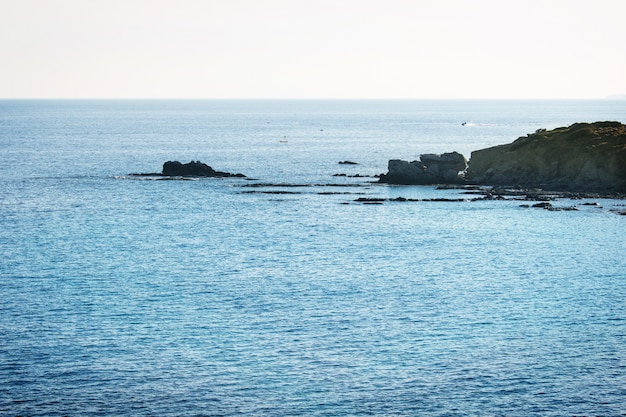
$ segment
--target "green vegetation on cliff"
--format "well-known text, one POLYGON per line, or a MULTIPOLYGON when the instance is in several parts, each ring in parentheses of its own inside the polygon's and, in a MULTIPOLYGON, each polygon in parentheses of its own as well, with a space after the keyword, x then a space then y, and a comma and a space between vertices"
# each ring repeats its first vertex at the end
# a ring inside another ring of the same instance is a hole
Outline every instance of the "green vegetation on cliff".
POLYGON ((604 191, 626 193, 626 126, 618 122, 596 122, 594 123, 579 123, 549 131, 541 129, 532 134, 520 138, 509 144, 497 146, 472 152, 466 175, 467 180, 478 184, 535 187, 554 190, 583 191, 604 191))

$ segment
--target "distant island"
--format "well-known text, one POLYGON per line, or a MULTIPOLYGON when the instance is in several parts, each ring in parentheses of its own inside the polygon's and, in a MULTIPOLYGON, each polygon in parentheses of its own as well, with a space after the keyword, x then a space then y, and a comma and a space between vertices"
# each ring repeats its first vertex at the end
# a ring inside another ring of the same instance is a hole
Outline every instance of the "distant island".
POLYGON ((594 192, 626 194, 626 125, 619 122, 578 123, 550 130, 540 129, 509 144, 500 145, 473 152, 465 170, 463 156, 455 152, 441 155, 422 155, 421 160, 412 162, 389 160, 389 173, 381 175, 380 182, 395 184, 468 184, 538 188, 555 191, 594 192), (451 171, 460 168, 453 177, 451 171))

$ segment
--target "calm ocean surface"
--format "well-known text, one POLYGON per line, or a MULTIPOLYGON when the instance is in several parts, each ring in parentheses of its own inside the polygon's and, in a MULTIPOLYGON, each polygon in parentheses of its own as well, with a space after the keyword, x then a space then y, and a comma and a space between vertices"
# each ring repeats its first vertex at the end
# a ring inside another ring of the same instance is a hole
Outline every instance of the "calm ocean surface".
POLYGON ((0 102, 0 415, 7 416, 547 416, 626 416, 626 217, 615 212, 626 209, 625 200, 560 200, 552 204, 580 208, 576 212, 522 208, 519 201, 473 201, 459 190, 371 184, 393 158, 415 160, 422 153, 458 151, 469 157, 472 150, 509 142, 534 130, 602 120, 626 121, 626 101, 5 101, 0 102), (243 173, 253 180, 232 178, 166 182, 127 174, 159 171, 166 160, 201 160, 218 170, 243 173), (358 198, 467 198, 465 202, 386 202, 378 206, 354 201, 358 198), (339 165, 346 159, 359 165, 339 165))

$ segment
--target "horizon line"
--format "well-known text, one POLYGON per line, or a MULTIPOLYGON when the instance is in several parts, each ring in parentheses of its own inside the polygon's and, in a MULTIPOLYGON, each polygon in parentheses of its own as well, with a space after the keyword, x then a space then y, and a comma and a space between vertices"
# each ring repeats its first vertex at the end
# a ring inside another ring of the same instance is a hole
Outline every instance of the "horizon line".
POLYGON ((602 97, 569 97, 565 98, 553 97, 492 97, 488 98, 482 97, 454 97, 450 98, 416 97, 412 98, 402 97, 299 97, 0 97, 0 100, 92 100, 140 101, 156 100, 163 101, 169 100, 188 101, 230 100, 263 101, 376 101, 417 101, 421 100, 428 101, 503 101, 507 100, 516 101, 564 101, 597 100, 626 100, 626 94, 613 94, 602 97))

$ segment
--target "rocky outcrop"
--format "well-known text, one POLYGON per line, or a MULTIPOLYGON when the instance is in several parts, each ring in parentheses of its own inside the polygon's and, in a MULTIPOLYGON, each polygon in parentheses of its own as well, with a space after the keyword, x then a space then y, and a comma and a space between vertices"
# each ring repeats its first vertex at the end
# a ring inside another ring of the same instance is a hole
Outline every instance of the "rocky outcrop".
POLYGON ((426 185, 446 183, 447 184, 464 182, 459 173, 465 170, 467 166, 467 162, 464 156, 456 152, 441 154, 422 154, 419 161, 414 161, 410 162, 396 159, 388 161, 388 173, 380 176, 379 182, 393 184, 416 185, 426 185))
POLYGON ((577 123, 570 126, 547 131, 542 129, 520 138, 509 144, 501 145, 472 152, 465 178, 468 182, 485 185, 503 185, 540 188, 555 190, 579 191, 626 192, 626 126, 618 122, 597 122, 595 123, 577 123))
POLYGON ((137 176, 154 176, 177 177, 238 177, 245 178, 245 175, 241 174, 234 174, 215 170, 208 165, 199 161, 192 161, 184 164, 178 161, 168 161, 163 164, 162 173, 156 173, 130 174, 137 176))
POLYGON ((244 177, 244 174, 233 174, 226 172, 217 171, 208 165, 199 161, 194 161, 184 164, 178 161, 168 161, 163 164, 162 174, 166 176, 182 176, 205 177, 244 177))

